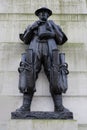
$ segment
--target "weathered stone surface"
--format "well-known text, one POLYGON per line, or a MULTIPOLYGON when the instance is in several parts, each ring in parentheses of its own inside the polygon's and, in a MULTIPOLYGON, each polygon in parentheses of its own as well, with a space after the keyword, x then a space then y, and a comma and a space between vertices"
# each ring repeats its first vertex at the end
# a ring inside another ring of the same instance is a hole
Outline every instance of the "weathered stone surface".
POLYGON ((30 130, 28 129, 33 130, 45 130, 43 129, 48 130, 58 130, 59 129, 60 130, 62 128, 64 130, 69 130, 67 129, 73 130, 77 130, 77 121, 71 120, 12 120, 9 122, 8 129, 6 130, 25 130, 23 129, 30 130))
POLYGON ((15 43, 10 44, 8 43, 1 43, 0 46, 0 71, 17 71, 17 69, 18 69, 21 58, 21 53, 24 53, 26 48, 27 47, 23 44, 17 43, 19 44, 15 43))
POLYGON ((36 0, 32 2, 31 0, 22 0, 24 1, 18 0, 19 1, 15 0, 4 0, 2 1, 0 0, 1 5, 0 8, 0 13, 34 13, 34 11, 38 8, 42 7, 43 6, 47 6, 47 7, 52 9, 54 13, 63 13, 67 14, 71 13, 75 14, 74 13, 78 14, 76 13, 86 13, 87 11, 87 5, 86 7, 87 3, 86 0, 63 0, 55 1, 57 0, 50 1, 52 0, 45 0, 39 1, 41 0, 36 0))
POLYGON ((8 122, 6 122, 0 121, 0 130, 7 130, 8 128, 8 122))
MULTIPOLYGON (((15 14, 17 13, 11 14, 13 13, 3 13, 5 14, 1 13, 0 14, 0 21, 5 21, 10 22, 11 21, 12 22, 17 21, 15 22, 21 21, 19 22, 25 21, 25 23, 30 24, 36 20, 39 18, 33 14, 29 14, 29 13, 26 14, 22 13, 24 14, 19 13, 15 14)), ((70 22, 68 21, 77 22, 75 21, 79 22, 83 22, 81 21, 86 22, 87 20, 87 15, 85 14, 71 14, 73 15, 69 14, 54 14, 48 18, 51 19, 54 21, 59 22, 59 20, 61 24, 61 20, 63 23, 63 21, 70 22)))
POLYGON ((78 126, 78 130, 87 130, 87 124, 79 124, 78 126))

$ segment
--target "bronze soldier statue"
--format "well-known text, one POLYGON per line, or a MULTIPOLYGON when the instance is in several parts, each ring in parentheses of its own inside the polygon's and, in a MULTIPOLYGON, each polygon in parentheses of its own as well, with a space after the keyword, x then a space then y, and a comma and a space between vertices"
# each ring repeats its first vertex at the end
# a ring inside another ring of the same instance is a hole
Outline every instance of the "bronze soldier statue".
POLYGON ((66 62, 65 64, 64 53, 59 53, 58 46, 56 45, 63 45, 67 40, 67 38, 62 29, 51 20, 46 20, 52 15, 52 11, 49 9, 45 7, 43 7, 35 11, 35 15, 40 18, 39 19, 39 20, 33 23, 33 25, 27 27, 27 28, 23 34, 20 34, 20 38, 25 44, 29 45, 29 46, 25 53, 22 54, 22 58, 21 60, 19 70, 18 68, 19 74, 19 89, 22 94, 23 92, 23 104, 20 108, 15 111, 18 112, 30 111, 30 108, 33 96, 35 91, 36 91, 35 85, 36 79, 38 78, 38 74, 40 71, 43 64, 44 70, 44 71, 49 81, 50 85, 50 91, 53 99, 54 105, 54 111, 57 112, 69 112, 69 110, 64 107, 62 103, 62 93, 65 93, 67 89, 67 74, 69 73, 67 69, 68 66, 66 62))

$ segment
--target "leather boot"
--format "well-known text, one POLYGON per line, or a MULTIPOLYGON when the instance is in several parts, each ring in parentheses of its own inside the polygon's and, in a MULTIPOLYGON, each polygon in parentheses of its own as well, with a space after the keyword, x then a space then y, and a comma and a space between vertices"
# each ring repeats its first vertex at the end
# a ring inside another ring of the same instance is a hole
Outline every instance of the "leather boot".
POLYGON ((58 95, 59 94, 53 94, 52 96, 54 103, 54 111, 57 112, 68 112, 69 110, 64 107, 62 103, 62 94, 58 95))
POLYGON ((20 108, 16 110, 17 112, 26 111, 30 111, 31 102, 32 100, 33 94, 29 95, 30 94, 24 94, 23 97, 23 104, 20 108))

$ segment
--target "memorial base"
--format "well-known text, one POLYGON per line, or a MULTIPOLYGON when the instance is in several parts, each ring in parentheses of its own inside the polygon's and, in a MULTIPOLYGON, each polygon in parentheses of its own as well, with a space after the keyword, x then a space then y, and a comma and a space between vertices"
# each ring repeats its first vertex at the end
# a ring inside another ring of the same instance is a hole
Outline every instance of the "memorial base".
POLYGON ((24 119, 20 120, 22 119, 18 120, 14 120, 16 119, 12 120, 11 120, 9 124, 8 130, 78 130, 77 127, 77 122, 74 120, 58 120, 54 119, 56 120, 52 119, 51 120, 49 119, 43 119, 45 120, 41 119, 33 119, 35 120, 30 119, 26 120, 28 119, 22 120, 24 119))
POLYGON ((14 119, 73 119, 73 113, 68 111, 66 112, 41 112, 37 111, 39 112, 35 112, 25 111, 26 112, 23 111, 21 112, 12 112, 11 114, 11 118, 14 119))

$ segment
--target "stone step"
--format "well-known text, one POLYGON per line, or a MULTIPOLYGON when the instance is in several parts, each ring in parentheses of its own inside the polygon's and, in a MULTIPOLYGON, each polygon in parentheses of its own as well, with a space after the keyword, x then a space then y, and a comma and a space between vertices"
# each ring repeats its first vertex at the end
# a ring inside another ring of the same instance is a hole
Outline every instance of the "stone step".
POLYGON ((48 130, 56 130, 61 129, 61 126, 63 130, 68 130, 66 129, 74 130, 78 130, 77 121, 71 120, 41 120, 37 119, 39 120, 11 120, 9 123, 8 129, 11 130, 15 130, 19 129, 20 130, 21 129, 22 130, 26 129, 27 130, 31 129, 29 130, 45 130, 43 129, 48 130))

